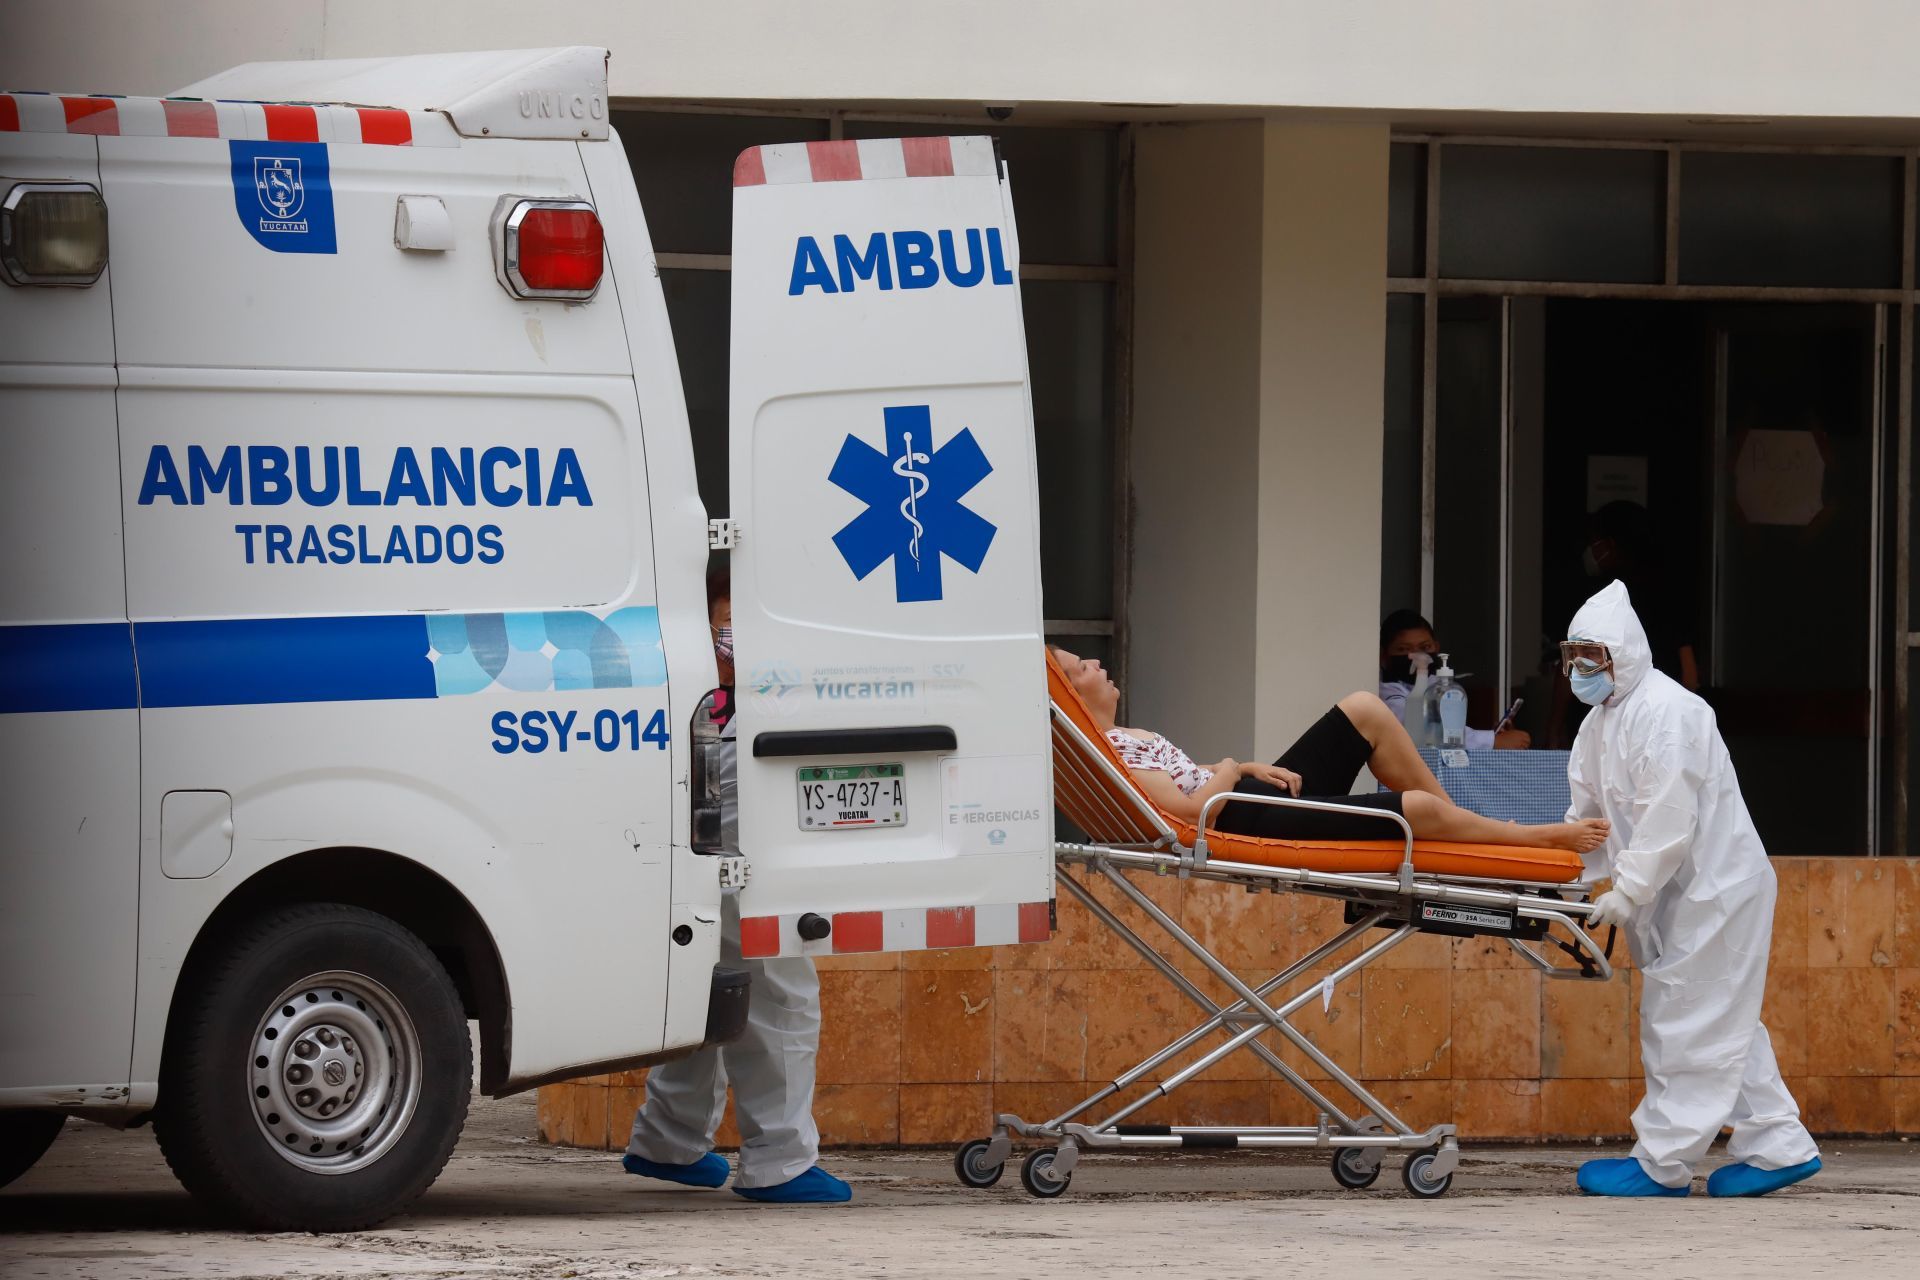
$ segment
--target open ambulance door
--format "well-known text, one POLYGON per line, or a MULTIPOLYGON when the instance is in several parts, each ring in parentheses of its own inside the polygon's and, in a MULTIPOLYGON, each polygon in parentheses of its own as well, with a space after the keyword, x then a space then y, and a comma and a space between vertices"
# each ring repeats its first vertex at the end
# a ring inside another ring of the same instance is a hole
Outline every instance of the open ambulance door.
POLYGON ((740 901, 745 956, 897 951, 1046 940, 1051 931, 1052 821, 1050 734, 1044 670, 1035 451, 1010 194, 991 140, 971 137, 819 142, 754 148, 740 155, 735 172, 730 416, 733 614, 736 639, 739 843, 751 871, 740 901))

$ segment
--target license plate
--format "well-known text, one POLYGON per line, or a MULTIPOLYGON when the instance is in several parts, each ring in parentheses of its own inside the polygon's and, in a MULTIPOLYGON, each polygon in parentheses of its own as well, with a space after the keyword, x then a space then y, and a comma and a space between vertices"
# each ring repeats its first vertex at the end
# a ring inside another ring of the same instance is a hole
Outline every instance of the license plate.
POLYGON ((906 820, 904 769, 902 762, 824 767, 802 767, 797 770, 799 827, 803 830, 835 830, 853 828, 902 826, 906 820))

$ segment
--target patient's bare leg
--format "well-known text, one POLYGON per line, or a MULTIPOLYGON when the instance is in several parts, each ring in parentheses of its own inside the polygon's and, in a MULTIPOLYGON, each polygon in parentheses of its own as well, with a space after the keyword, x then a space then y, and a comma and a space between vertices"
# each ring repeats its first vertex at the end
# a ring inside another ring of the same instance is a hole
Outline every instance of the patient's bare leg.
POLYGON ((1401 722, 1375 693, 1358 691, 1340 700, 1337 706, 1373 748, 1368 766, 1379 781, 1395 791, 1427 793, 1444 801, 1448 799, 1444 789, 1422 759, 1401 722))
POLYGON ((1611 825, 1604 819, 1541 825, 1527 825, 1488 818, 1421 792, 1410 792, 1403 797, 1403 811, 1416 837, 1486 844, 1529 845, 1562 848, 1583 853, 1599 846, 1606 838, 1611 825))

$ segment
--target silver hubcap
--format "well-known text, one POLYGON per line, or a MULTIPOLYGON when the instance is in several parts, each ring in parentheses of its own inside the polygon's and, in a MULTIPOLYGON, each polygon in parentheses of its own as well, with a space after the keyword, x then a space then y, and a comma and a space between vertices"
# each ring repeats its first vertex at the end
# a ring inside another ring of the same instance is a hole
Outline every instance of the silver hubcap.
POLYGON ((311 1173, 349 1173, 377 1161, 402 1136, 418 1103, 422 1072, 417 1034, 404 1008, 383 985, 362 975, 338 971, 313 975, 287 988, 256 1025, 247 1081, 261 1133, 286 1160, 311 1173))

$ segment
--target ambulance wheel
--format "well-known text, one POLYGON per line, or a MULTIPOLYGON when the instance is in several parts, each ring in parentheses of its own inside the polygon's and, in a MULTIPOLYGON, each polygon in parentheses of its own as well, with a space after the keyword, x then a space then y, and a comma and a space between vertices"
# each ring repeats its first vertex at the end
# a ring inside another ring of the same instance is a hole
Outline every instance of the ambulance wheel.
POLYGON ((994 1186, 1000 1179, 1004 1171, 1004 1163, 987 1165, 986 1157, 992 1143, 985 1139, 976 1139, 966 1143, 957 1151, 954 1162, 956 1176, 962 1184, 972 1188, 983 1189, 994 1186))
POLYGON ((340 904, 311 904, 276 910, 234 931, 182 974, 163 1058, 155 1130, 164 1154, 183 1186, 216 1210, 256 1229, 328 1232, 368 1228, 411 1204, 437 1178, 450 1156, 464 1122, 472 1086, 471 1048, 462 1003, 445 969, 419 938, 384 915, 340 904))
POLYGON ((1432 1173, 1432 1167, 1438 1155, 1438 1148, 1429 1148, 1418 1152, 1408 1159, 1402 1169, 1402 1180, 1407 1190, 1417 1198, 1429 1199, 1438 1197, 1446 1193, 1450 1187, 1453 1175, 1449 1173, 1435 1177, 1432 1173))
POLYGON ((1335 1181, 1343 1187, 1354 1190, 1366 1189, 1377 1181, 1381 1172, 1381 1162, 1378 1149, 1358 1148, 1346 1148, 1337 1152, 1332 1162, 1332 1171, 1335 1181))
POLYGON ((61 1130, 66 1117, 60 1112, 26 1111, 0 1111, 0 1187, 4 1187, 28 1172, 49 1148, 61 1130))
POLYGON ((1027 1191, 1034 1196, 1041 1198, 1056 1198, 1065 1192, 1071 1181, 1071 1173, 1057 1174, 1052 1171, 1057 1148, 1048 1147, 1035 1150, 1026 1157, 1021 1168, 1021 1180, 1027 1191))

